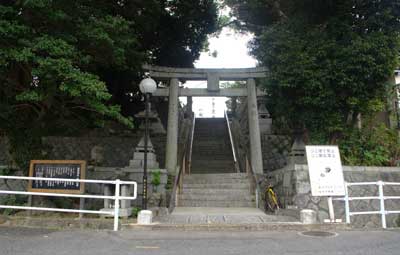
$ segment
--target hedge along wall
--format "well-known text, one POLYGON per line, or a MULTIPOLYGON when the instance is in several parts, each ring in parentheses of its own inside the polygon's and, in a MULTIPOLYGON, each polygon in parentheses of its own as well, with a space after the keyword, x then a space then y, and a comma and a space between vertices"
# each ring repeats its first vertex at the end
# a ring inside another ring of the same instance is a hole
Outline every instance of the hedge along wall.
MULTIPOLYGON (((287 207, 292 206, 299 209, 312 209, 317 211, 318 219, 321 223, 325 219, 329 219, 327 198, 323 197, 315 197, 311 196, 311 189, 307 165, 299 165, 290 165, 282 169, 271 172, 265 175, 274 183, 274 188, 279 198, 281 203, 287 207)), ((374 182, 380 180, 387 182, 400 182, 400 167, 376 167, 354 166, 343 166, 344 177, 346 182, 374 182)), ((351 216, 351 223, 357 227, 381 227, 381 221, 380 215, 363 215, 361 216, 351 216)), ((350 211, 376 211, 380 210, 380 205, 379 200, 364 200, 362 201, 354 201, 350 202, 350 211)), ((349 192, 350 196, 378 196, 378 186, 363 186, 361 187, 350 187, 349 192)), ((334 201, 335 216, 345 221, 345 211, 344 202, 340 201, 334 201)), ((384 192, 385 196, 400 196, 400 186, 384 186, 384 192)), ((400 226, 400 215, 387 215, 387 227, 396 227, 400 226)), ((386 210, 400 210, 400 200, 386 200, 385 204, 386 210)))

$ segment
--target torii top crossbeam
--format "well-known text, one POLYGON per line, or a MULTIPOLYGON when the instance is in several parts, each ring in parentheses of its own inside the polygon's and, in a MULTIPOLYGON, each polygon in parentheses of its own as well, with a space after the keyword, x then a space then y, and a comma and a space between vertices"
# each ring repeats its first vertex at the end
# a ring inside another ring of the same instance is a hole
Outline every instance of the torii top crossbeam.
MULTIPOLYGON (((144 64, 143 69, 148 71, 151 77, 160 80, 168 80, 175 79, 187 81, 190 80, 207 80, 207 89, 198 89, 180 88, 179 92, 179 96, 224 96, 228 97, 241 96, 247 96, 247 90, 244 88, 230 88, 222 89, 218 86, 220 81, 247 81, 250 79, 265 78, 267 73, 267 68, 263 67, 251 68, 216 69, 177 68, 165 67, 145 65, 144 64)), ((168 89, 157 89, 153 96, 168 96, 168 89)), ((262 91, 257 91, 257 95, 259 96, 263 95, 262 91)))

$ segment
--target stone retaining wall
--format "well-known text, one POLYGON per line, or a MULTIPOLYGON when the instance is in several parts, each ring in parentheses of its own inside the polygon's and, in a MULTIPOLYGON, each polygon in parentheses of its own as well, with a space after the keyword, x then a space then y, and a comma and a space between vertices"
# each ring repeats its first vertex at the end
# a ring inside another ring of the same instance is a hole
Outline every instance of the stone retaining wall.
MULTIPOLYGON (((291 165, 279 170, 274 171, 266 174, 266 178, 274 184, 274 188, 282 205, 299 209, 312 209, 317 211, 318 221, 322 221, 329 218, 328 211, 327 199, 322 197, 312 197, 307 165, 291 165)), ((345 181, 350 182, 374 182, 380 180, 388 182, 400 182, 400 168, 396 167, 374 167, 352 166, 344 166, 343 168, 345 181)), ((357 227, 381 227, 381 222, 380 215, 366 215, 364 216, 351 216, 351 223, 357 227)), ((350 202, 350 211, 376 211, 380 209, 379 200, 366 200, 362 201, 354 201, 350 202)), ((349 189, 350 196, 377 196, 378 192, 377 186, 352 187, 349 189)), ((336 218, 340 218, 345 222, 344 202, 338 201, 334 201, 334 206, 336 218)), ((400 196, 400 186, 384 186, 384 192, 385 196, 400 196)), ((396 227, 400 226, 400 219, 399 215, 387 215, 387 223, 388 227, 396 227)), ((400 200, 387 200, 385 204, 386 210, 400 210, 400 200)))
MULTIPOLYGON (((138 144, 142 136, 141 132, 127 136, 93 136, 71 137, 47 137, 43 138, 43 142, 48 150, 48 159, 67 160, 73 160, 77 159, 81 160, 85 160, 90 164, 94 164, 105 167, 124 167, 128 165, 133 156, 133 151, 138 144), (98 157, 102 159, 98 162, 94 163, 94 150, 97 158, 98 157)), ((151 134, 150 138, 156 151, 157 159, 161 168, 164 168, 165 162, 165 153, 166 135, 162 134, 155 135, 151 134)), ((8 154, 7 156, 8 147, 5 138, 0 138, 0 165, 7 165, 10 161, 8 154)))
POLYGON ((291 146, 292 142, 290 137, 283 135, 265 134, 261 134, 261 142, 262 148, 263 164, 264 172, 268 172, 285 167, 287 164, 287 157, 289 153, 291 146))

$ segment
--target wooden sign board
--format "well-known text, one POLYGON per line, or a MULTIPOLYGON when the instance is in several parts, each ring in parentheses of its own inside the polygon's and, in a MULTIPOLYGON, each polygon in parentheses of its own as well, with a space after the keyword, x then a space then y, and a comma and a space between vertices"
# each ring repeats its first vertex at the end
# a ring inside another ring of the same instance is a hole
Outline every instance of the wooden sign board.
MULTIPOLYGON (((29 177, 57 178, 64 179, 85 179, 86 165, 86 161, 80 160, 33 160, 30 162, 29 177)), ((84 183, 77 182, 59 181, 42 181, 30 180, 28 186, 28 191, 33 192, 65 193, 72 194, 83 194, 85 189, 84 188, 84 183)))

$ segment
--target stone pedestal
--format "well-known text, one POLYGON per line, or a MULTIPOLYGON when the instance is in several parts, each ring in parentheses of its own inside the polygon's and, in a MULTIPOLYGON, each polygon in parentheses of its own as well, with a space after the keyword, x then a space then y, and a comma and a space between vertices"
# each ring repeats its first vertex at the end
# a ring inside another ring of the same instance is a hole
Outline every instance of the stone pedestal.
POLYGON ((303 132, 301 131, 296 131, 294 135, 295 139, 288 157, 288 162, 290 165, 299 164, 307 164, 306 155, 305 145, 303 139, 303 132))
MULTIPOLYGON (((166 131, 157 113, 153 111, 150 110, 150 113, 148 118, 149 122, 149 130, 150 130, 152 134, 166 134, 166 131)), ((144 120, 145 118, 145 111, 141 111, 134 116, 140 119, 144 120)), ((144 121, 142 121, 142 122, 139 128, 142 130, 146 129, 145 128, 144 125, 144 121)))
POLYGON ((266 107, 265 104, 264 100, 259 100, 259 110, 258 108, 259 119, 260 133, 263 134, 272 134, 272 119, 269 112, 266 107))
MULTIPOLYGON (((135 149, 132 160, 130 160, 129 164, 129 168, 138 169, 143 169, 144 163, 144 150, 145 152, 144 145, 144 137, 143 137, 135 149)), ((159 165, 156 159, 156 156, 154 148, 150 139, 149 137, 148 139, 147 154, 147 168, 150 169, 158 169, 159 165)))
MULTIPOLYGON (((120 200, 119 218, 120 217, 128 217, 132 215, 133 208, 132 208, 131 204, 131 200, 120 200)), ((133 191, 130 187, 130 185, 121 185, 121 192, 120 196, 126 197, 130 197, 133 195, 133 191)), ((114 205, 113 200, 109 199, 105 199, 104 202, 104 208, 100 210, 102 211, 113 212, 115 208, 114 205)), ((115 185, 110 185, 106 184, 105 186, 104 184, 104 195, 107 196, 113 196, 115 191, 111 190, 113 189, 115 185)), ((114 217, 111 215, 106 215, 106 217, 114 217)))

